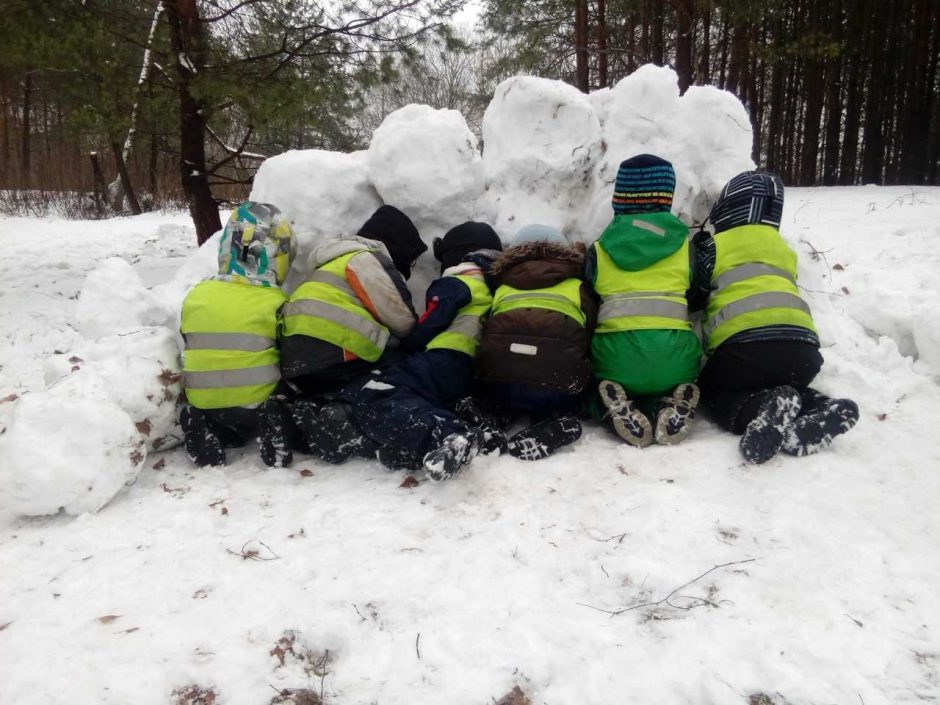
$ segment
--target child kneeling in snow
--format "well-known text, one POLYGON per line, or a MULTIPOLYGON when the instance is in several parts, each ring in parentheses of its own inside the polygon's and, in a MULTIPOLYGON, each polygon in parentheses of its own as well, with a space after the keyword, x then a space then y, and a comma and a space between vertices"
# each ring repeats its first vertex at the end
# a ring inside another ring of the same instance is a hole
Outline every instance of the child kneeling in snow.
POLYGON ((306 280, 294 291, 283 310, 280 334, 282 372, 289 385, 301 396, 290 403, 291 416, 310 452, 329 463, 341 463, 354 454, 374 457, 374 449, 364 444, 350 417, 350 405, 343 388, 402 358, 395 341, 410 333, 416 318, 406 280, 417 257, 427 249, 412 221, 402 211, 384 204, 366 221, 356 236, 325 239, 312 250, 308 262, 310 272, 306 280))
POLYGON ((410 334, 401 341, 400 349, 413 354, 386 370, 373 376, 350 395, 354 398, 354 415, 362 432, 378 445, 378 458, 392 469, 417 469, 423 465, 432 481, 452 477, 478 453, 495 450, 502 446, 502 434, 496 428, 481 428, 477 417, 463 418, 466 413, 473 414, 474 408, 468 397, 473 391, 473 360, 478 348, 484 321, 489 313, 493 297, 487 271, 502 248, 499 237, 488 224, 476 222, 466 222, 453 228, 435 242, 434 254, 441 262, 441 277, 430 284, 426 294, 426 310, 410 334))
POLYGON ((747 171, 731 179, 720 192, 709 217, 716 234, 700 231, 693 240, 696 251, 696 307, 705 307, 703 331, 707 361, 699 377, 702 400, 720 426, 742 436, 739 449, 750 463, 764 463, 781 450, 792 455, 808 455, 829 446, 834 437, 851 429, 858 420, 858 406, 850 399, 833 399, 809 387, 823 363, 810 309, 796 289, 797 255, 778 233, 783 207, 783 183, 777 175, 747 171))
POLYGON ((187 404, 181 411, 180 418, 186 450, 192 461, 201 466, 225 464, 225 447, 239 447, 258 435, 261 458, 269 466, 289 464, 292 459, 290 425, 280 403, 271 396, 281 380, 277 342, 278 311, 287 299, 280 288, 295 254, 295 242, 289 222, 274 205, 246 201, 233 212, 223 232, 219 247, 219 274, 192 287, 182 304, 181 331, 184 340, 183 375, 187 404))
POLYGON ((562 233, 546 225, 528 225, 519 230, 508 248, 494 264, 491 271, 496 289, 490 318, 485 326, 476 365, 476 373, 483 397, 502 411, 529 414, 534 423, 507 440, 506 449, 511 456, 526 460, 540 459, 579 439, 582 429, 578 416, 583 408, 582 395, 592 377, 590 342, 596 319, 596 305, 581 277, 584 255, 584 245, 570 246, 562 233))
POLYGON ((687 227, 670 212, 676 177, 671 163, 653 155, 643 154, 620 163, 613 199, 614 218, 590 249, 585 261, 585 278, 601 298, 597 329, 592 341, 592 354, 600 401, 591 403, 595 414, 629 444, 642 449, 652 443, 676 444, 688 435, 700 392, 694 383, 700 369, 701 347, 690 322, 687 299, 692 278, 687 227))

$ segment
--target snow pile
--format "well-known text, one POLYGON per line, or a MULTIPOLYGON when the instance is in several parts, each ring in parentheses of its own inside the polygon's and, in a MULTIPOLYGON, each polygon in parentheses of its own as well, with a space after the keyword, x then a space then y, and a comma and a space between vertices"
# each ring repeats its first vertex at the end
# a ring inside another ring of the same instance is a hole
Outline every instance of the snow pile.
MULTIPOLYGON (((428 224, 450 227, 466 220, 474 214, 474 206, 484 189, 483 168, 475 137, 470 131, 463 116, 455 110, 436 110, 428 106, 411 104, 391 113, 375 131, 368 152, 368 169, 370 178, 382 200, 401 209, 411 217, 422 232, 428 224)), ((335 198, 349 198, 347 194, 334 193, 335 198)))
MULTIPOLYGON (((300 236, 298 262, 303 263, 315 238, 354 231, 380 203, 395 205, 410 216, 428 244, 447 229, 468 219, 489 221, 506 241, 524 224, 541 222, 562 227, 571 240, 593 241, 613 215, 610 203, 618 164, 626 158, 648 151, 673 161, 678 179, 674 210, 689 224, 703 221, 718 190, 732 175, 754 167, 750 157, 752 136, 748 115, 735 95, 709 87, 693 87, 681 98, 674 70, 646 65, 614 86, 585 95, 563 82, 531 77, 512 77, 499 85, 482 123, 482 155, 463 117, 456 111, 411 104, 389 115, 375 133, 367 153, 344 155, 314 150, 296 151, 267 159, 257 174, 250 198, 275 204, 288 214, 300 236)), ((413 290, 422 289, 435 267, 419 262, 413 290)))
POLYGON ((164 450, 178 445, 182 437, 178 422, 178 404, 182 391, 179 349, 176 332, 166 327, 150 327, 122 335, 102 337, 73 351, 47 358, 45 370, 46 383, 50 385, 80 369, 84 376, 95 376, 112 401, 128 415, 145 438, 148 450, 164 450))
POLYGON ((125 485, 135 479, 146 457, 146 442, 129 416, 111 399, 103 382, 97 376, 79 370, 44 391, 30 393, 19 399, 9 419, 9 424, 0 444, 0 484, 3 488, 0 501, 6 511, 27 515, 54 514, 62 508, 71 515, 97 511, 115 496, 125 485))
POLYGON ((171 313, 144 284, 139 274, 122 257, 109 257, 88 274, 83 288, 79 296, 75 318, 78 329, 86 339, 94 339, 101 336, 125 332, 145 326, 163 325, 172 317, 171 313))
POLYGON ((603 149, 600 123, 589 98, 570 85, 541 78, 520 76, 508 79, 499 85, 482 121, 484 173, 495 219, 493 226, 507 237, 524 224, 543 223, 564 230, 570 229, 573 220, 587 205, 594 182, 594 169, 603 149))
POLYGON ((268 159, 258 169, 251 195, 252 200, 277 205, 294 226, 300 254, 294 262, 295 269, 302 267, 306 261, 306 255, 317 241, 325 237, 353 234, 382 203, 368 176, 367 152, 363 151, 347 154, 322 150, 293 150, 268 159))

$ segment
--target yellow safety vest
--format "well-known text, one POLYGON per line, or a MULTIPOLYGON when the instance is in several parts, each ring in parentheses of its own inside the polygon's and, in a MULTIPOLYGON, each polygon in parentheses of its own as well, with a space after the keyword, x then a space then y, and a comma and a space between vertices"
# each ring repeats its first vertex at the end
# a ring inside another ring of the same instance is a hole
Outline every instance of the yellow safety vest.
POLYGON ((596 254, 597 270, 594 287, 601 298, 596 334, 621 331, 647 329, 665 329, 692 330, 685 293, 690 285, 689 245, 687 240, 675 252, 643 270, 633 272, 620 270, 598 241, 594 245, 596 254))
POLYGON ((383 353, 390 335, 389 330, 375 320, 346 281, 346 266, 354 256, 369 250, 363 249, 342 255, 326 263, 311 273, 307 280, 294 291, 283 311, 283 336, 303 335, 326 341, 352 353, 358 357, 371 362, 376 361, 383 353))
POLYGON ((490 310, 493 300, 493 296, 487 284, 478 278, 465 275, 454 276, 468 286, 471 294, 471 302, 459 309, 454 319, 448 328, 434 337, 425 349, 449 349, 475 356, 482 336, 483 320, 490 310))
POLYGON ((250 284, 217 280, 206 280, 193 287, 182 304, 181 329, 185 343, 183 373, 185 390, 188 401, 197 408, 208 409, 257 406, 270 396, 280 379, 279 354, 276 344, 277 312, 287 299, 279 288, 255 286, 250 284))
POLYGON ((771 325, 796 325, 816 332, 810 310, 800 295, 796 284, 797 256, 774 227, 764 225, 744 225, 714 235, 716 258, 711 281, 712 292, 706 310, 706 319, 703 330, 706 342, 706 352, 710 353, 728 338, 744 330, 771 325))
POLYGON ((575 320, 583 327, 586 322, 586 316, 581 307, 580 289, 582 282, 577 278, 569 278, 558 284, 551 287, 536 289, 518 289, 505 284, 498 287, 493 298, 491 317, 516 309, 527 308, 547 309, 561 313, 575 320))

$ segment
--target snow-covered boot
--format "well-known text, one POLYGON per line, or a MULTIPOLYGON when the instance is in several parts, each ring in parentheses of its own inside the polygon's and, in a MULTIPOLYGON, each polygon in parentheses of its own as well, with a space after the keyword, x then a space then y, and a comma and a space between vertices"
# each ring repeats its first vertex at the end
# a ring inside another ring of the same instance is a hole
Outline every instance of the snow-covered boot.
POLYGON ((810 388, 803 396, 803 404, 802 413, 785 430, 781 450, 791 455, 802 456, 816 453, 828 447, 835 437, 848 431, 856 424, 859 418, 858 406, 854 401, 847 399, 833 399, 810 388))
POLYGON ((520 431, 507 440, 507 451, 511 456, 524 460, 539 460, 547 457, 560 448, 577 441, 582 432, 582 426, 579 420, 571 415, 562 415, 548 418, 520 431))
POLYGON ((347 460, 351 455, 360 453, 365 443, 365 438, 348 417, 348 413, 341 403, 329 401, 325 402, 305 400, 293 403, 292 416, 300 431, 304 442, 310 449, 311 453, 332 464, 338 464, 347 460))
POLYGON ((503 450, 506 445, 506 439, 499 422, 495 417, 482 411, 476 401, 471 397, 466 397, 457 401, 453 407, 457 417, 470 426, 479 429, 482 434, 482 440, 479 452, 484 455, 503 450))
POLYGON ((685 383, 677 386, 670 396, 662 397, 658 406, 654 436, 657 443, 663 445, 677 444, 689 435, 691 428, 691 422, 700 398, 700 393, 697 385, 690 383, 685 383))
POLYGON ((469 429, 465 432, 452 433, 444 438, 438 447, 427 453, 422 461, 428 477, 433 481, 441 481, 454 476, 478 454, 483 434, 476 429, 469 429))
POLYGON ((598 388, 601 402, 606 410, 603 420, 614 432, 629 444, 638 448, 643 448, 653 443, 654 437, 652 426, 649 420, 637 406, 635 401, 630 399, 621 385, 612 381, 604 380, 599 383, 598 388))
POLYGON ((794 420, 801 410, 801 397, 794 387, 780 386, 762 393, 763 399, 760 404, 756 417, 749 422, 740 441, 740 451, 749 462, 756 464, 764 463, 776 455, 783 443, 785 430, 794 420))
POLYGON ((207 420, 203 411, 187 404, 180 413, 180 424, 184 434, 184 444, 187 454, 194 463, 200 467, 211 466, 220 466, 225 464, 225 453, 219 438, 209 430, 207 420))
POLYGON ((390 470, 398 470, 413 471, 420 470, 423 466, 423 455, 415 451, 408 449, 389 446, 378 447, 377 454, 377 458, 384 466, 390 470))
POLYGON ((279 403, 273 399, 268 399, 258 408, 258 440, 261 459, 268 467, 287 467, 292 461, 292 450, 290 446, 286 424, 291 422, 286 417, 279 403))

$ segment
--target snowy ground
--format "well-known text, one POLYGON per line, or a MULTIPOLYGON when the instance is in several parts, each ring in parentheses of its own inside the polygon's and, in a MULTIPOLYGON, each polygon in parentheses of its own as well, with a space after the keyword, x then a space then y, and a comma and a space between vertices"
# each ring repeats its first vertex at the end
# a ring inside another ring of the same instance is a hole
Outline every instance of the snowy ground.
MULTIPOLYGON (((759 468, 744 465, 733 439, 702 418, 687 442, 675 448, 630 449, 593 426, 573 449, 533 465, 509 458, 481 458, 453 482, 401 487, 403 476, 362 460, 335 468, 301 457, 287 470, 265 470, 252 450, 231 453, 228 468, 197 470, 180 450, 150 454, 138 481, 95 515, 5 520, 0 533, 0 703, 176 703, 189 685, 212 690, 217 705, 279 702, 276 690, 312 688, 328 703, 489 703, 518 685, 534 703, 747 703, 752 694, 766 693, 763 703, 868 705, 940 701, 940 449, 935 427, 940 415, 940 188, 863 188, 790 189, 782 231, 801 253, 801 275, 821 330, 826 364, 817 386, 858 400, 863 415, 857 427, 827 452, 808 458, 780 457, 759 468)), ((1 219, 0 240, 8 255, 0 262, 0 398, 42 389, 44 358, 82 343, 71 323, 84 276, 109 254, 124 256, 150 285, 168 280, 195 241, 183 214, 152 214, 103 222, 1 219)))

